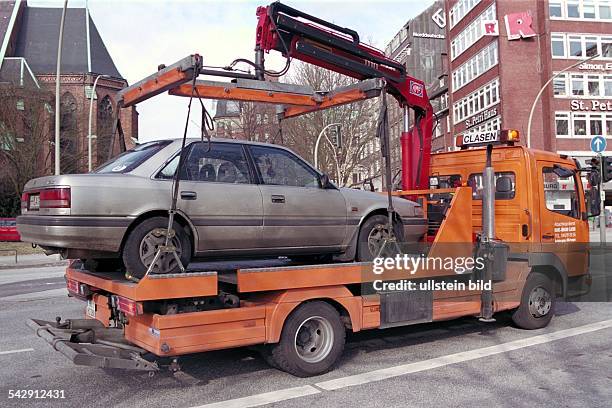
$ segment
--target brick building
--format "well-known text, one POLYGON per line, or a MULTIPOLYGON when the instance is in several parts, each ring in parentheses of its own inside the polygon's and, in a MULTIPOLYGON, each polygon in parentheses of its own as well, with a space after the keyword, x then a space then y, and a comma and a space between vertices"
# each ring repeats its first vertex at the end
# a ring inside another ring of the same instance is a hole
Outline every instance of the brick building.
MULTIPOLYGON (((112 120, 117 92, 128 84, 117 69, 88 11, 83 8, 68 8, 65 21, 61 71, 60 127, 62 172, 87 172, 89 106, 94 80, 101 74, 95 91, 92 121, 92 133, 96 136, 92 142, 92 160, 94 167, 108 159, 112 129, 112 120)), ((46 91, 53 96, 55 91, 55 77, 59 27, 62 9, 45 7, 29 7, 24 0, 0 2, 0 86, 46 91)), ((121 110, 121 120, 127 147, 133 146, 138 136, 138 117, 135 107, 121 110)), ((53 124, 54 96, 48 110, 52 119, 49 128, 49 142, 54 141, 53 124)), ((53 157, 42 164, 47 172, 52 170, 53 157)), ((113 153, 119 152, 119 143, 115 143, 113 153)), ((50 143, 48 149, 54 150, 50 143)), ((18 137, 19 142, 25 137, 18 137)), ((16 109, 24 108, 17 105, 16 109)))
POLYGON ((587 63, 580 64, 557 77, 544 89, 541 99, 536 103, 531 132, 531 147, 568 154, 585 160, 593 156, 589 144, 593 136, 612 138, 612 0, 446 0, 447 24, 450 70, 450 101, 452 113, 452 136, 468 131, 514 128, 520 130, 526 145, 529 113, 539 91, 552 77, 572 65, 597 54, 597 58, 587 63))
MULTIPOLYGON (((445 4, 443 0, 438 0, 419 15, 409 20, 394 37, 385 49, 385 54, 406 66, 408 74, 425 82, 427 93, 432 99, 436 121, 432 143, 432 151, 436 152, 449 150, 454 144, 450 142, 450 122, 448 104, 448 78, 445 4)), ((398 104, 393 103, 389 105, 389 116, 392 166, 395 175, 401 168, 401 153, 400 138, 403 128, 403 113, 398 104)))

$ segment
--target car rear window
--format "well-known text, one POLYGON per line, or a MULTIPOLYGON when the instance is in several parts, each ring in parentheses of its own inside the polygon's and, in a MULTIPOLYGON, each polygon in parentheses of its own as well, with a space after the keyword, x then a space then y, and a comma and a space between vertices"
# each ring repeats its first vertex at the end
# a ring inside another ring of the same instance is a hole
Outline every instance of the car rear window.
POLYGON ((171 143, 171 140, 160 141, 150 142, 138 145, 134 148, 127 151, 110 160, 93 171, 96 173, 110 173, 114 174, 119 173, 126 173, 132 171, 162 149, 171 143))

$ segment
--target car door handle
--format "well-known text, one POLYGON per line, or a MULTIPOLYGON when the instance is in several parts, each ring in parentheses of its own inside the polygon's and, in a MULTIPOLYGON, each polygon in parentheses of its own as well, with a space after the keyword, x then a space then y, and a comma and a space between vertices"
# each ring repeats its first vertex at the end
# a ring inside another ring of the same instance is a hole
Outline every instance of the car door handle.
POLYGON ((197 198, 197 193, 192 191, 181 191, 181 199, 186 200, 196 200, 197 198))
POLYGON ((283 195, 272 195, 271 198, 272 203, 285 203, 285 196, 283 195))

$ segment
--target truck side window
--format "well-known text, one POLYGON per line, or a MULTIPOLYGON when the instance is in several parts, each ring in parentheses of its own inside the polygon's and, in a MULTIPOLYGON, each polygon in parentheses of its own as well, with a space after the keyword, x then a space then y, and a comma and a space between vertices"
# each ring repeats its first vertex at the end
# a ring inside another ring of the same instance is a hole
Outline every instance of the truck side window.
MULTIPOLYGON (((496 186, 495 187, 496 191, 495 196, 496 200, 509 200, 514 199, 516 191, 516 175, 512 172, 496 172, 495 175, 496 186), (502 185, 511 187, 502 191, 498 188, 502 186, 502 185)), ((468 179, 468 184, 472 189, 473 200, 482 200, 483 188, 483 178, 482 173, 477 173, 475 174, 471 174, 468 179)))
POLYGON ((580 212, 577 187, 575 176, 563 178, 554 173, 552 167, 544 167, 543 172, 544 194, 545 198, 546 208, 551 211, 567 216, 575 218, 579 218, 580 212))

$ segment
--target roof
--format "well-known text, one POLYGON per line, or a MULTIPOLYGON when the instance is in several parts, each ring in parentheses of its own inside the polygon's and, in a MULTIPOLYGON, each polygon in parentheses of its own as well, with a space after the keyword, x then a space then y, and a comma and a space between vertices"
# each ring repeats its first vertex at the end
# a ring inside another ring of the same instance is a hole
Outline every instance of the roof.
MULTIPOLYGON (((42 74, 55 73, 56 67, 59 27, 62 12, 62 8, 47 8, 25 7, 20 22, 14 29, 18 30, 15 51, 12 56, 24 57, 35 74, 42 74)), ((62 60, 61 69, 63 74, 94 72, 100 74, 106 74, 116 78, 122 78, 102 40, 93 20, 89 16, 91 64, 91 70, 88 66, 87 39, 87 14, 85 8, 67 8, 62 51, 62 60)))

